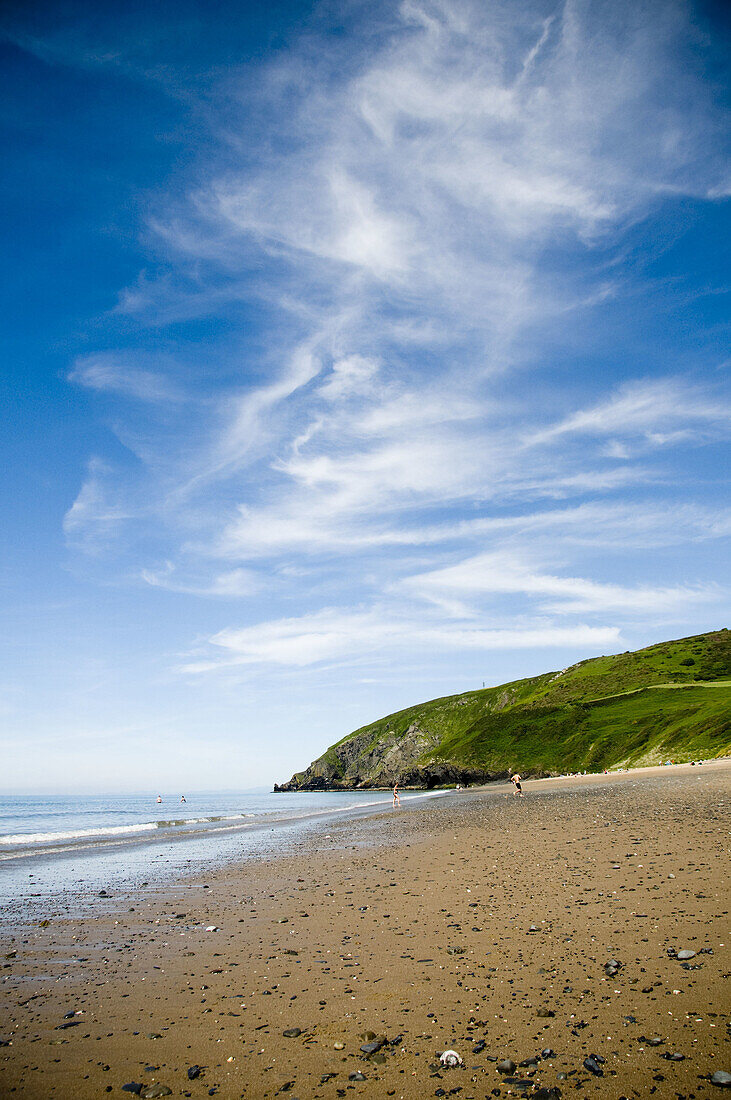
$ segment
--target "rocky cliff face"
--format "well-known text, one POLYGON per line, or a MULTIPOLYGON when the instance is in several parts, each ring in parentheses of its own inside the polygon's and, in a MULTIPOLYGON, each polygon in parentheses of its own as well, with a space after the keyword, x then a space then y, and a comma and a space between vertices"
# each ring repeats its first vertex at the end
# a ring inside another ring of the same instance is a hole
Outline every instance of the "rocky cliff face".
POLYGON ((477 768, 463 767, 448 761, 430 759, 431 754, 441 740, 439 736, 412 724, 400 737, 393 731, 387 731, 374 740, 371 730, 352 737, 329 750, 324 756, 314 761, 305 771, 295 774, 289 782, 274 786, 274 792, 362 789, 393 786, 397 782, 401 785, 429 788, 454 783, 466 784, 485 781, 500 777, 477 768))

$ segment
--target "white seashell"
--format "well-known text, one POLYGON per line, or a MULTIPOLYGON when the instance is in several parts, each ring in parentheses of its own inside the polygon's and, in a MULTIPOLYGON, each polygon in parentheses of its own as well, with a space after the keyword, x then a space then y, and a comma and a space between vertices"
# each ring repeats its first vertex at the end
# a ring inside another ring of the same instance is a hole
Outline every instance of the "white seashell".
POLYGON ((463 1060, 459 1054, 452 1050, 446 1050, 441 1054, 440 1059, 441 1064, 447 1066, 457 1066, 463 1064, 463 1060))

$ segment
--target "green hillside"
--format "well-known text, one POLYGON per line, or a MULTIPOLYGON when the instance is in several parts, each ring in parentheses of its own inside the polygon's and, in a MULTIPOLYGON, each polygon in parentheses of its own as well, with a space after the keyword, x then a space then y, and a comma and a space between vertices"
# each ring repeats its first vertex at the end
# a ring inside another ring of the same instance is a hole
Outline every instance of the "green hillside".
POLYGON ((731 632, 724 630, 659 644, 642 650, 585 660, 567 669, 479 691, 437 699, 397 712, 349 734, 280 789, 292 790, 384 785, 396 781, 428 785, 453 779, 468 782, 517 770, 525 774, 547 774, 716 757, 731 754, 731 632))

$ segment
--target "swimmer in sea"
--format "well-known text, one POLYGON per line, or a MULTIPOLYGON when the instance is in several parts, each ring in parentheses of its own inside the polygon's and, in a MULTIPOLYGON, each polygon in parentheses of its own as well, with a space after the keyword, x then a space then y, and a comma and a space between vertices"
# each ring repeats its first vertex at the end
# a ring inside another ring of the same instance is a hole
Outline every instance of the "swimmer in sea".
POLYGON ((398 789, 398 781, 393 788, 393 803, 394 807, 400 804, 400 799, 398 789))
POLYGON ((514 785, 514 795, 517 796, 523 797, 521 782, 521 778, 520 774, 516 773, 510 777, 511 781, 514 785))

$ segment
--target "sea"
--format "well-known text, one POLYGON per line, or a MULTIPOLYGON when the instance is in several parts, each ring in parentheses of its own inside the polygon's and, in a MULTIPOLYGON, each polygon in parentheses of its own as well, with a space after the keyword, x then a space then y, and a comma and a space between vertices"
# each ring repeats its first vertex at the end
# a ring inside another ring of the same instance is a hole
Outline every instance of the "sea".
MULTIPOLYGON (((147 793, 103 795, 0 795, 0 920, 41 916, 51 905, 76 914, 85 899, 133 890, 141 881, 159 883, 204 875, 208 870, 228 862, 257 857, 276 859, 281 855, 295 853, 305 839, 330 845, 329 829, 341 823, 392 809, 392 795, 385 791, 273 793, 224 791, 220 792, 194 792, 168 797, 147 793)), ((401 810, 406 811, 447 791, 401 793, 401 810)))

